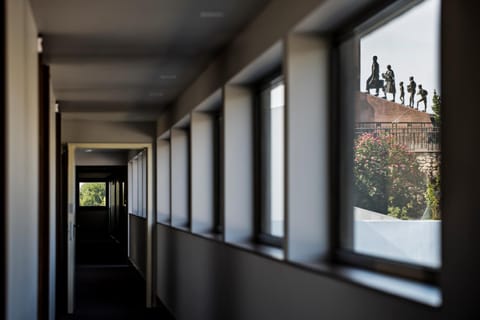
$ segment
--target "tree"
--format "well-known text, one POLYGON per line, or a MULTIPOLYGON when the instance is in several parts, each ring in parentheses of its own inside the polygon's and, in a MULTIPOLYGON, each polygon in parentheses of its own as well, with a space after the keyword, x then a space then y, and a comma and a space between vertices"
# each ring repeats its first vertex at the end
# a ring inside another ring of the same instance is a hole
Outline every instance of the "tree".
POLYGON ((106 206, 106 183, 102 182, 93 182, 91 183, 81 183, 80 190, 79 198, 80 202, 80 206, 106 206))
MULTIPOLYGON (((427 204, 427 211, 424 217, 430 219, 439 220, 441 219, 440 204, 440 197, 441 193, 440 186, 440 175, 437 169, 433 174, 429 174, 425 196, 427 204)), ((441 118, 440 114, 441 110, 441 97, 437 93, 435 89, 432 99, 432 109, 434 113, 434 125, 439 128, 441 124, 441 118)))
POLYGON ((441 104, 441 99, 439 95, 437 93, 435 89, 434 92, 432 99, 432 108, 434 115, 433 114, 434 120, 434 122, 435 126, 439 127, 441 122, 440 114, 441 104))
POLYGON ((415 155, 403 145, 394 142, 391 135, 378 135, 367 133, 357 138, 355 145, 354 166, 355 188, 355 205, 363 208, 403 219, 417 219, 421 217, 425 208, 425 176, 420 170, 415 155))
POLYGON ((428 215, 424 215, 423 219, 428 219, 439 220, 441 219, 440 204, 440 175, 438 174, 429 178, 429 180, 427 184, 427 188, 425 194, 427 205, 427 211, 428 215))

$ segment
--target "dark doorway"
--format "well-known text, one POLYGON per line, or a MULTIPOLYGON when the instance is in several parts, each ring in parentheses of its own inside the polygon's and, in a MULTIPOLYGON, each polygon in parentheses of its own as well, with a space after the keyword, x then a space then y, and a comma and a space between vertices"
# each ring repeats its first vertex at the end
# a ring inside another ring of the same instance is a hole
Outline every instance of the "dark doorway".
POLYGON ((76 251, 76 265, 128 265, 127 248, 127 205, 126 201, 127 183, 127 166, 77 166, 76 172, 77 182, 76 251))

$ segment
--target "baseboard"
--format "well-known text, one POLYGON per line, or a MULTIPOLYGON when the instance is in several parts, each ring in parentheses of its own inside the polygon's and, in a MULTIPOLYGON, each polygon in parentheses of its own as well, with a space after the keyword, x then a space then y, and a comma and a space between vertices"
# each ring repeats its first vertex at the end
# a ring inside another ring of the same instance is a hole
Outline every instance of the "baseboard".
POLYGON ((158 295, 159 294, 155 294, 156 301, 156 305, 159 306, 164 309, 168 312, 172 319, 175 319, 174 313, 173 313, 171 308, 166 304, 162 301, 158 295))
POLYGON ((132 264, 132 265, 138 272, 145 281, 146 279, 146 277, 144 273, 138 266, 133 259, 130 258, 132 257, 128 257, 129 262, 132 264))

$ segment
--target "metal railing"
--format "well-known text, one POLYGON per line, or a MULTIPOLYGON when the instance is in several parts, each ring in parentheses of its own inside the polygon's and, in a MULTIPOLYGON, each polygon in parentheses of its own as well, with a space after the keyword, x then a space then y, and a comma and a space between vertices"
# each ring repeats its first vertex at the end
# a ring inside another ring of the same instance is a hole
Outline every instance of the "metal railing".
POLYGON ((412 152, 440 152, 440 128, 434 126, 430 123, 422 122, 400 122, 396 123, 378 122, 361 122, 356 123, 355 132, 355 138, 363 134, 368 133, 378 135, 392 135, 394 143, 405 145, 412 152))

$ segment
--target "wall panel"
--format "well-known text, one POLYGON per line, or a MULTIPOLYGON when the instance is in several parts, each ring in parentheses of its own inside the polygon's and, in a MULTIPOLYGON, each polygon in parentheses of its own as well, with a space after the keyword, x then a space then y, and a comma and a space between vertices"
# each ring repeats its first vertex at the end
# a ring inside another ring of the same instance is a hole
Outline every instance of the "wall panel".
POLYGON ((35 319, 37 315, 38 259, 38 193, 39 159, 38 76, 37 31, 28 0, 7 0, 6 4, 7 20, 7 47, 6 56, 7 68, 6 131, 6 220, 6 297, 7 301, 6 310, 6 319, 35 319))

